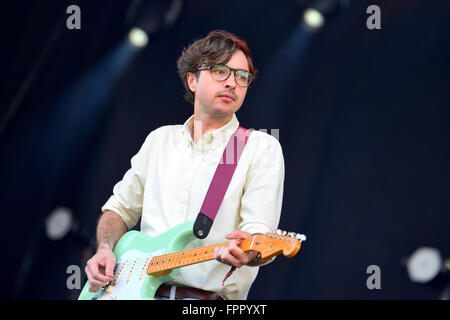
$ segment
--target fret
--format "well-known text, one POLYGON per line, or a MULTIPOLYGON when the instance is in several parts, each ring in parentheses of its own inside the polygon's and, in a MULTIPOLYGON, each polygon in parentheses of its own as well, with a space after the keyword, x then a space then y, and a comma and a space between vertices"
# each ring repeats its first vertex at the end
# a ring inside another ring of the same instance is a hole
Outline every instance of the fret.
POLYGON ((168 257, 166 257, 162 259, 161 266, 161 270, 166 270, 167 263, 168 259, 168 257))
POLYGON ((181 256, 177 256, 174 258, 176 262, 175 265, 175 267, 177 267, 181 266, 182 262, 181 260, 181 256))
POLYGON ((161 260, 162 262, 161 256, 158 256, 157 259, 155 266, 155 270, 157 271, 161 271, 161 260))
POLYGON ((151 272, 153 272, 157 271, 157 269, 159 258, 157 255, 155 258, 154 256, 152 260, 151 258, 149 269, 150 267, 151 272))
POLYGON ((167 254, 155 257, 151 260, 149 265, 147 269, 147 274, 157 273, 155 272, 163 271, 194 264, 213 259, 213 254, 216 247, 228 245, 228 243, 224 243, 205 247, 191 249, 175 253, 167 254))
MULTIPOLYGON (((214 259, 214 249, 217 247, 226 246, 230 243, 222 243, 214 245, 191 249, 186 250, 178 252, 161 255, 153 258, 148 265, 147 270, 147 274, 151 274, 155 273, 198 263, 214 259)), ((248 238, 241 241, 251 243, 251 241, 255 239, 248 238)))
POLYGON ((154 262, 156 259, 156 257, 153 257, 150 261, 149 265, 148 270, 151 270, 153 273, 154 269, 154 262))
POLYGON ((166 268, 169 269, 173 269, 171 268, 172 262, 172 256, 168 256, 166 259, 166 268))

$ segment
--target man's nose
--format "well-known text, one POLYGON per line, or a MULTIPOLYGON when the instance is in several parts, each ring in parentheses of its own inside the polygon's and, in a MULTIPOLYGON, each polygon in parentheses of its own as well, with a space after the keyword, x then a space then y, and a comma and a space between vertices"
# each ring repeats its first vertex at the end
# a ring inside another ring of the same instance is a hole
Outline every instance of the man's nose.
POLYGON ((225 82, 225 84, 224 84, 226 88, 235 88, 236 84, 234 71, 233 73, 232 71, 230 75, 228 78, 225 82))

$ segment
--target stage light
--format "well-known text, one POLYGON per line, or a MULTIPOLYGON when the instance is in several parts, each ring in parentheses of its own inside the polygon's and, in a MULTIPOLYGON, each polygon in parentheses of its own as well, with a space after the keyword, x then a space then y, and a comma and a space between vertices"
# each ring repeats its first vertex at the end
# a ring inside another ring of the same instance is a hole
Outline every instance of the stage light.
POLYGON ((303 21, 307 27, 314 30, 322 27, 325 21, 323 14, 319 11, 313 8, 309 8, 304 11, 303 16, 303 21))
POLYGON ((306 29, 311 32, 315 32, 321 29, 338 11, 344 7, 349 5, 349 1, 337 0, 317 0, 315 1, 311 1, 308 6, 304 9, 300 19, 302 26, 306 29))
POLYGON ((63 207, 59 207, 54 209, 54 210, 51 214, 47 216, 45 223, 47 237, 52 240, 56 241, 63 238, 70 232, 73 225, 73 221, 72 212, 67 208, 63 207))
POLYGON ((416 250, 410 257, 407 262, 407 268, 409 277, 411 281, 421 283, 425 283, 430 281, 436 277, 440 270, 442 265, 442 258, 439 251, 436 248, 422 247, 416 250))
POLYGON ((444 259, 439 249, 430 247, 423 246, 418 248, 406 259, 405 264, 410 281, 417 283, 431 285, 434 287, 442 288, 446 287, 449 288, 450 280, 450 259, 444 259))
POLYGON ((128 38, 132 45, 138 48, 141 48, 146 46, 148 42, 148 36, 146 32, 142 29, 136 27, 130 30, 128 38))

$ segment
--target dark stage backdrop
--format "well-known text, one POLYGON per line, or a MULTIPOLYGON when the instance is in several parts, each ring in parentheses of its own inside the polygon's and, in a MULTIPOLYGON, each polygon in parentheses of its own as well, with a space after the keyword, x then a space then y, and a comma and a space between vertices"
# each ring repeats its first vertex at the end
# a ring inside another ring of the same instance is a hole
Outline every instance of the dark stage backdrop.
POLYGON ((2 218, 2 243, 7 252, 2 264, 1 297, 9 299, 75 299, 80 291, 67 289, 67 266, 78 265, 82 271, 89 254, 86 239, 74 233, 57 242, 48 240, 43 231, 45 217, 57 206, 69 207, 88 238, 94 236, 100 208, 110 195, 114 185, 123 175, 148 133, 161 125, 182 123, 192 114, 192 106, 183 100, 183 87, 177 75, 176 60, 184 46, 214 29, 225 29, 242 37, 249 45, 259 74, 237 116, 242 126, 255 129, 278 129, 285 159, 286 173, 281 228, 306 234, 308 238, 298 255, 291 259, 281 257, 261 268, 248 299, 439 299, 443 287, 411 283, 401 261, 419 246, 439 247, 444 257, 450 257, 449 82, 449 6, 447 1, 352 1, 334 15, 321 31, 307 36, 298 30, 299 15, 309 1, 221 1, 185 1, 179 20, 173 27, 151 39, 147 47, 137 53, 104 101, 102 110, 94 117, 80 99, 79 109, 65 112, 64 105, 54 103, 82 75, 96 67, 108 53, 112 52, 127 34, 126 13, 131 1, 35 1, 2 3, 0 29, 6 42, 2 59, 1 114, 3 118, 23 88, 24 93, 6 126, 0 134, 0 162, 2 218), (82 15, 82 30, 67 30, 65 9, 71 4, 79 4, 82 15), (381 9, 381 30, 368 30, 366 7, 376 3, 381 9), (367 268, 372 265, 380 266, 381 289, 369 290, 367 268), (63 113, 52 127, 49 122, 58 112, 63 113))

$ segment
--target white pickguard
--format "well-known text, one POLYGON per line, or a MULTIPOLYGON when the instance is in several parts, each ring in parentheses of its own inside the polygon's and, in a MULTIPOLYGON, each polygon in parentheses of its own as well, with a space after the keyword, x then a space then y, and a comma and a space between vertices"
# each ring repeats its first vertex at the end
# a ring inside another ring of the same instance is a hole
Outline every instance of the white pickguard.
POLYGON ((138 300, 142 299, 140 294, 142 285, 148 277, 146 273, 147 267, 151 259, 156 256, 163 254, 164 248, 151 253, 146 253, 136 250, 132 250, 128 251, 121 256, 116 263, 114 271, 114 279, 111 284, 104 289, 104 292, 100 300, 138 300))

